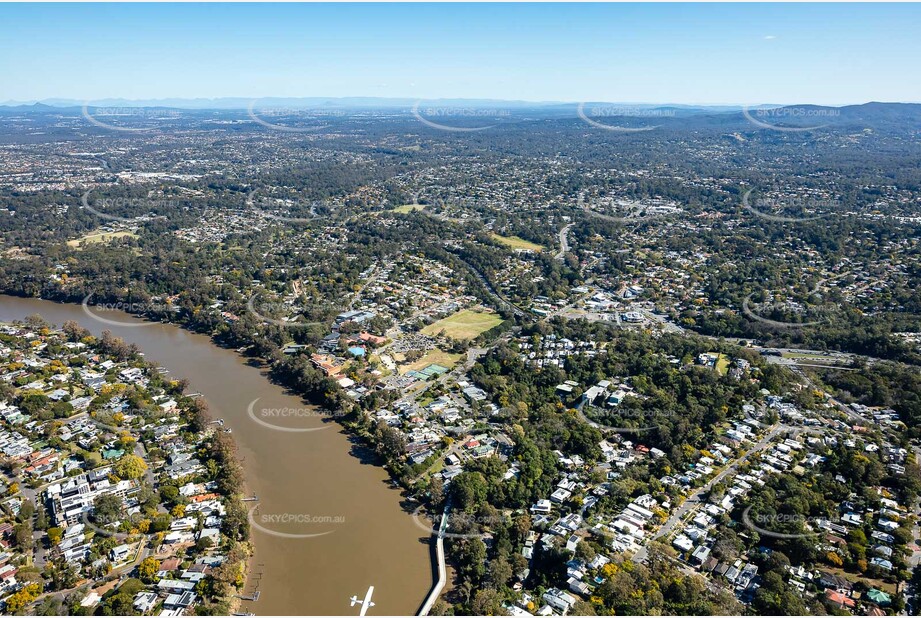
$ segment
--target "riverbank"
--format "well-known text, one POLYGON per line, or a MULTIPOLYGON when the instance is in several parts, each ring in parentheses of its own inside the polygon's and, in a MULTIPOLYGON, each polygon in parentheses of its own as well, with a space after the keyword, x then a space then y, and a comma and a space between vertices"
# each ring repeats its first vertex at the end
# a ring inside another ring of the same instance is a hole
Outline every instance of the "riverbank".
POLYGON ((74 566, 65 579, 49 577, 52 590, 83 575, 97 588, 108 574, 137 575, 125 597, 102 606, 104 614, 153 583, 151 574, 165 557, 201 566, 223 563, 226 567, 212 571, 212 585, 198 591, 195 610, 222 611, 229 603, 249 556, 245 518, 238 517, 242 476, 229 438, 204 421, 204 403, 183 393, 185 382, 169 378, 156 364, 144 359, 138 348, 114 336, 91 337, 89 331, 69 323, 55 327, 43 319, 30 318, 14 323, 2 321, 0 402, 4 420, 0 429, 9 459, 10 493, 21 506, 20 515, 36 512, 38 517, 24 516, 19 524, 33 542, 14 544, 19 556, 6 556, 17 564, 34 564, 41 571, 60 558, 74 566), (107 570, 85 564, 93 554, 109 559, 107 570), (85 497, 81 504, 60 496, 68 492, 85 497), (81 537, 80 521, 93 534, 91 540, 81 537), (133 512, 125 509, 128 496, 137 496, 133 512), (65 462, 62 470, 55 462, 65 462))
POLYGON ((200 392, 211 405, 211 415, 224 420, 236 442, 247 482, 247 492, 259 495, 257 522, 268 531, 253 530, 253 555, 249 563, 247 590, 254 582, 256 565, 263 565, 259 602, 240 602, 240 609, 261 614, 348 614, 348 597, 375 585, 375 613, 403 615, 416 613, 432 583, 431 535, 423 535, 408 514, 408 508, 375 454, 327 417, 272 382, 253 357, 241 357, 228 346, 216 346, 210 337, 175 326, 141 320, 120 312, 106 312, 115 324, 98 322, 78 305, 17 297, 1 297, 0 318, 20 319, 38 312, 57 324, 73 319, 97 334, 105 330, 141 347, 147 358, 169 368, 172 375, 188 377, 191 392, 200 392), (247 404, 258 400, 258 407, 299 410, 306 414, 299 422, 312 432, 281 432, 256 424, 247 413, 247 404), (318 515, 320 523, 277 524, 282 518, 294 519, 318 515), (338 519, 338 523, 323 525, 323 518, 338 519), (303 535, 293 540, 276 534, 303 535))
POLYGON ((241 578, 244 583, 243 587, 235 594, 232 594, 228 602, 228 614, 233 615, 240 612, 242 601, 241 595, 245 593, 245 582, 247 582, 250 574, 252 572, 253 550, 252 541, 246 543, 247 558, 244 562, 241 574, 241 578))

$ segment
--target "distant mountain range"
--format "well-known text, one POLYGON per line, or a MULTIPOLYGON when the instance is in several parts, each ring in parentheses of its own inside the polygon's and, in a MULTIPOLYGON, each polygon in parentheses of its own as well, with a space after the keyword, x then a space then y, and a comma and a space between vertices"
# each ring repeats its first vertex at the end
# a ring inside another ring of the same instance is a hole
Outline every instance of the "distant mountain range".
MULTIPOLYGON (((539 102, 516 100, 449 98, 431 99, 367 97, 272 97, 258 98, 227 97, 223 98, 195 98, 141 99, 137 100, 118 98, 84 101, 54 98, 37 101, 7 101, 0 103, 0 107, 33 108, 39 107, 60 108, 81 108, 86 105, 92 108, 105 107, 125 107, 148 108, 246 110, 251 104, 257 108, 307 109, 330 108, 378 109, 395 108, 411 108, 415 105, 475 108, 528 109, 572 109, 580 103, 555 101, 543 101, 539 102)), ((712 112, 739 111, 744 107, 740 105, 698 105, 621 102, 585 102, 586 106, 606 105, 647 109, 671 109, 686 112, 712 112)), ((752 109, 780 107, 776 104, 752 106, 752 109)))
POLYGON ((516 101, 483 99, 440 99, 422 100, 405 98, 349 97, 326 97, 292 98, 268 97, 260 99, 228 98, 206 99, 165 99, 149 100, 103 99, 86 103, 68 99, 51 99, 28 103, 9 101, 0 105, 0 114, 21 113, 55 113, 80 114, 85 104, 91 112, 118 109, 142 109, 181 110, 192 114, 210 111, 240 112, 250 109, 284 111, 338 110, 355 112, 384 111, 405 114, 416 110, 423 116, 437 115, 431 109, 500 110, 519 119, 538 117, 574 118, 580 116, 599 125, 652 125, 666 127, 730 128, 741 123, 751 126, 784 127, 857 126, 921 130, 921 104, 873 102, 835 107, 803 104, 799 105, 717 106, 670 104, 590 102, 581 103, 516 101))

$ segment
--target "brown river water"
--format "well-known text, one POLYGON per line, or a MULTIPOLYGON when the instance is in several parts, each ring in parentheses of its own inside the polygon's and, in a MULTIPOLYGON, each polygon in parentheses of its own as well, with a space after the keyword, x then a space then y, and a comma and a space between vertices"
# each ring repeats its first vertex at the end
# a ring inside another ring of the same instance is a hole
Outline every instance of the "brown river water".
POLYGON ((430 538, 409 513, 414 509, 391 485, 387 473, 375 464, 373 454, 355 442, 335 423, 269 381, 262 371, 231 350, 219 348, 206 336, 194 334, 175 326, 147 322, 110 309, 96 315, 111 323, 89 316, 83 306, 0 296, 0 321, 13 321, 36 313, 58 326, 72 319, 97 335, 105 330, 139 347, 147 359, 169 370, 169 377, 189 379, 189 392, 202 394, 209 404, 212 416, 231 428, 245 472, 248 495, 256 494, 259 502, 246 502, 247 507, 257 507, 251 516, 254 553, 244 594, 260 593, 257 602, 243 601, 240 611, 264 615, 359 615, 359 606, 349 607, 352 594, 362 598, 370 586, 374 586, 373 603, 367 615, 404 615, 416 613, 433 583, 430 538))

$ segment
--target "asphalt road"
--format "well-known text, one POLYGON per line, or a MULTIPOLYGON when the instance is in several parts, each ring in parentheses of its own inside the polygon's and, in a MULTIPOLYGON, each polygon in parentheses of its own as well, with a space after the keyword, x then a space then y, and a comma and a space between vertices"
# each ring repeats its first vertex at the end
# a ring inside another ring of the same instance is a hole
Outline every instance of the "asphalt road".
POLYGON ((569 251, 568 234, 571 228, 576 224, 571 223, 562 228, 559 234, 560 250, 554 257, 553 259, 562 260, 565 254, 569 251))
MULTIPOLYGON (((743 455, 730 462, 726 467, 709 481, 691 494, 660 528, 650 541, 668 536, 692 509, 698 508, 701 504, 701 497, 706 494, 718 483, 729 474, 735 472, 741 464, 748 460, 751 456, 764 450, 779 433, 793 428, 783 425, 775 425, 765 436, 743 455)), ((645 544, 633 557, 633 562, 643 562, 648 554, 645 544)))

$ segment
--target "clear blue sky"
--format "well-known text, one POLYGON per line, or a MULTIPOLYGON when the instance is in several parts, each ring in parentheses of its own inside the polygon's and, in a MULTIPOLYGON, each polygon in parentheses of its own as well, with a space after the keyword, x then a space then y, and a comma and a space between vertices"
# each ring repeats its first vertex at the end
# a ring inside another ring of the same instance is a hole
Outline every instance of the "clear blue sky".
POLYGON ((130 98, 312 96, 453 97, 537 100, 702 103, 796 103, 845 104, 872 100, 921 102, 921 5, 893 4, 605 4, 339 4, 313 5, 291 4, 0 4, 0 100, 130 98))

